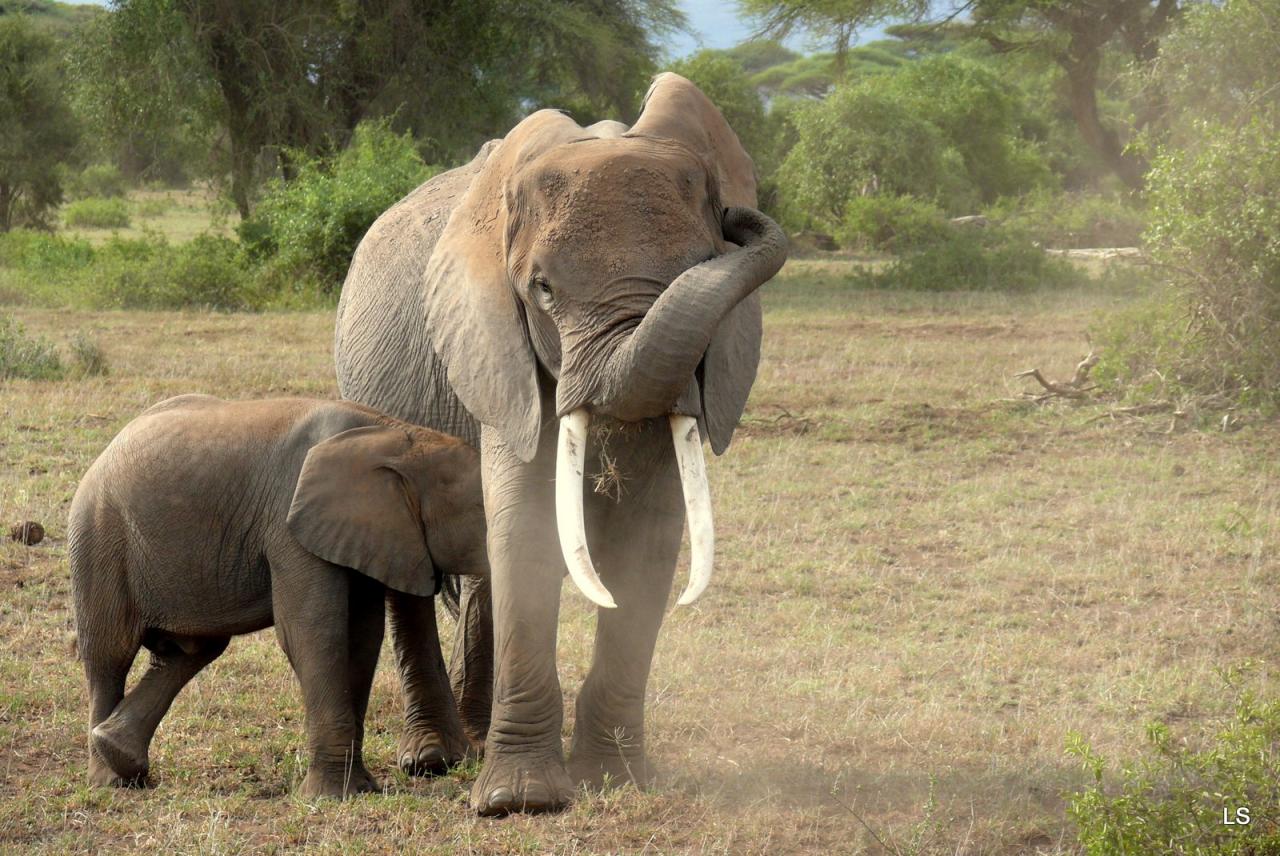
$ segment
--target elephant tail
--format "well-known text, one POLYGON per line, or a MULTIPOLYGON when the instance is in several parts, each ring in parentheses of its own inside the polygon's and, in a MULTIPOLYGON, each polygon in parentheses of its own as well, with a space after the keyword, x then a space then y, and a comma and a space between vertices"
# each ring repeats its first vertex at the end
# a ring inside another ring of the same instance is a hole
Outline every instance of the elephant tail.
POLYGON ((455 621, 459 618, 460 610, 461 577, 454 575, 443 575, 440 593, 446 608, 455 621))

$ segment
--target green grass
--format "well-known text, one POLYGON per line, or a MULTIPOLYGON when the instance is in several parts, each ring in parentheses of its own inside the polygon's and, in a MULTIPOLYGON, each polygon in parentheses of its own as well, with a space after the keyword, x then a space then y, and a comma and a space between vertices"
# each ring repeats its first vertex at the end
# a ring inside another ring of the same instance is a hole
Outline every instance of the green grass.
POLYGON ((114 235, 126 238, 140 238, 158 234, 173 243, 186 242, 202 234, 210 233, 230 237, 233 233, 224 216, 216 216, 214 212, 217 207, 216 197, 211 190, 198 188, 189 190, 132 190, 126 197, 131 222, 127 228, 108 229, 67 227, 64 232, 67 236, 86 239, 95 245, 104 242, 114 235))
MULTIPOLYGON (((94 850, 268 851, 303 846, 325 851, 823 853, 1077 853, 1064 794, 1085 785, 1089 775, 1065 749, 1072 733, 1111 760, 1139 754, 1153 718, 1192 744, 1207 738, 1230 708, 1217 674, 1247 659, 1259 664, 1241 681, 1262 698, 1277 696, 1273 662, 1280 597, 1280 426, 1255 421, 1232 433, 1165 432, 1168 419, 1090 421, 1105 405, 1036 408, 1009 401, 1024 387, 1012 374, 1035 365, 1052 378, 1069 376, 1096 319, 1133 299, 1099 289, 1026 293, 892 293, 847 289, 847 264, 793 263, 765 291, 765 354, 744 422, 727 456, 709 461, 718 533, 717 577, 697 606, 672 608, 660 637, 648 693, 648 733, 663 779, 653 791, 584 794, 573 809, 557 816, 479 820, 465 806, 474 769, 436 780, 409 780, 392 769, 402 712, 388 651, 375 681, 369 715, 368 764, 387 784, 387 795, 309 806, 290 794, 303 772, 302 709, 295 682, 270 631, 239 639, 178 698, 153 744, 153 791, 99 792, 84 785, 86 704, 81 671, 71 652, 64 517, 78 477, 119 428, 149 404, 176 393, 202 391, 233 397, 336 394, 331 357, 332 311, 263 315, 17 310, 28 331, 65 346, 71 330, 91 330, 111 367, 110 375, 54 382, 12 381, 0 386, 0 523, 40 520, 50 536, 36 548, 0 542, 0 747, 0 848, 35 853, 94 850)), ((589 664, 594 617, 571 586, 565 586, 559 642, 568 734, 575 696, 589 664)))

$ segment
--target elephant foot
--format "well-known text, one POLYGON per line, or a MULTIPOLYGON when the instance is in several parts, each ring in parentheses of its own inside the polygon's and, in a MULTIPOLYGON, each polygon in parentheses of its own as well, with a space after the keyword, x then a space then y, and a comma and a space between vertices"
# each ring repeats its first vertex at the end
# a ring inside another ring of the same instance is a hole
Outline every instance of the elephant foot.
POLYGON ((96 784, 109 784, 115 786, 134 786, 145 783, 149 768, 147 745, 128 728, 109 718, 91 730, 90 739, 92 753, 120 782, 106 781, 108 774, 100 769, 96 770, 91 761, 90 770, 91 781, 96 784))
POLYGON ((572 781, 595 790, 632 784, 641 789, 651 786, 656 777, 656 770, 643 753, 602 752, 594 752, 575 748, 571 753, 568 768, 572 781))
POLYGON ((550 812, 562 810, 573 801, 574 787, 562 761, 554 755, 509 752, 490 752, 483 768, 472 789, 470 802, 478 815, 485 816, 500 816, 515 812, 550 812))
POLYGON ((152 786, 147 771, 143 771, 142 774, 129 778, 122 777, 101 758, 95 754, 91 754, 88 771, 88 780, 90 785, 97 787, 130 788, 147 788, 152 786))
POLYGON ((313 763, 299 789, 299 796, 309 800, 327 797, 343 800, 362 793, 380 793, 382 789, 378 782, 365 768, 362 761, 357 761, 353 766, 333 765, 313 763))
POLYGON ((407 732, 401 737, 397 751, 399 768, 407 774, 417 776, 433 776, 445 774, 450 769, 472 759, 480 757, 482 750, 478 750, 462 735, 451 735, 426 730, 407 732))

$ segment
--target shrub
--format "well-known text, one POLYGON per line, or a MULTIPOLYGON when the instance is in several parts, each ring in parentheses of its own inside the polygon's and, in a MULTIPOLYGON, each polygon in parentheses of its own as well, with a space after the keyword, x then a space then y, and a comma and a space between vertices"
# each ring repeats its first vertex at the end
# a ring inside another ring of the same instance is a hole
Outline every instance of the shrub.
POLYGON ((1071 738, 1068 751, 1082 761, 1093 782, 1070 797, 1069 812, 1078 827, 1079 839, 1087 853, 1109 856, 1140 856, 1144 854, 1256 854, 1280 852, 1280 830, 1273 809, 1280 801, 1280 702, 1261 702, 1246 694, 1237 701, 1233 717, 1207 746, 1197 750, 1174 738, 1167 725, 1156 721, 1147 726, 1148 755, 1109 771, 1109 765, 1077 735, 1071 738), (1224 809, 1232 820, 1239 806, 1253 809, 1249 825, 1224 825, 1224 809))
POLYGON ((91 197, 70 203, 64 208, 63 218, 66 225, 70 227, 99 228, 125 228, 131 225, 128 208, 124 200, 117 198, 112 199, 91 197))
POLYGON ((44 273, 72 270, 84 267, 92 263, 94 256, 94 249, 86 240, 69 238, 48 232, 29 230, 15 230, 0 235, 0 267, 9 267, 44 273))
POLYGON ((1095 194, 1079 193, 1060 194, 1045 190, 1017 198, 1006 198, 991 209, 990 215, 1020 229, 1044 246, 1060 248, 1114 247, 1139 245, 1146 222, 1146 213, 1138 203, 1095 194))
POLYGON ((301 280, 314 281, 328 294, 338 291, 359 240, 381 213, 437 171, 423 163, 409 134, 396 135, 385 122, 359 125, 348 148, 331 160, 316 159, 301 152, 292 152, 298 171, 293 181, 269 183, 253 218, 242 224, 239 234, 255 261, 273 255, 271 275, 276 281, 301 280))
POLYGON ((74 199, 81 199, 93 197, 102 198, 119 198, 125 195, 127 188, 127 182, 118 168, 112 164, 94 164, 87 167, 79 173, 69 175, 63 182, 69 196, 74 199))
POLYGON ((1048 256, 1026 236, 1013 230, 990 227, 984 229, 950 228, 940 240, 913 248, 881 270, 861 274, 861 284, 872 288, 937 291, 969 290, 990 291, 1025 291, 1039 288, 1067 286, 1084 282, 1086 277, 1064 261, 1048 256))
POLYGON ((80 373, 85 376, 99 376, 108 374, 109 370, 105 354, 97 343, 81 332, 76 334, 70 342, 70 347, 72 359, 80 373))
POLYGON ((226 310, 255 309, 262 303, 252 272, 236 242, 225 237, 202 235, 184 244, 170 245, 161 238, 113 239, 99 247, 95 264, 84 272, 86 287, 96 305, 114 308, 185 308, 198 307, 226 310))
POLYGON ((843 247, 884 250, 898 252, 944 239, 951 227, 942 211, 932 203, 909 196, 868 195, 848 200, 843 220, 834 236, 843 247))
POLYGON ((43 339, 27 335, 22 325, 10 316, 0 316, 0 380, 19 378, 38 380, 48 380, 60 378, 64 373, 64 367, 54 346, 43 339))

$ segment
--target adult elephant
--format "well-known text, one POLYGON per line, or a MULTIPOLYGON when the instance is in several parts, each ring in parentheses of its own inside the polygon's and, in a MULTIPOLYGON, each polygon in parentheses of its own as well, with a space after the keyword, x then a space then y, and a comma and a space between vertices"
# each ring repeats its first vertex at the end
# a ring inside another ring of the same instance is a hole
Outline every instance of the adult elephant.
POLYGON ((406 769, 439 768, 460 756, 462 731, 485 744, 486 760, 470 796, 479 814, 557 809, 571 801, 575 781, 645 781, 649 775, 643 740, 643 701, 652 653, 670 589, 687 505, 692 543, 691 580, 680 602, 696 598, 709 580, 714 547, 699 430, 718 455, 727 448, 755 377, 762 316, 756 291, 786 260, 786 238, 777 225, 757 210, 753 163, 717 109, 692 83, 672 73, 656 77, 633 128, 607 121, 584 129, 559 111, 540 110, 482 149, 472 162, 426 182, 379 218, 359 246, 343 290, 336 328, 336 361, 341 394, 400 417, 477 441, 481 449, 492 590, 469 583, 463 592, 453 679, 461 721, 437 701, 449 694, 430 600, 397 595, 388 603, 409 718, 400 758, 406 769), (593 663, 577 700, 574 736, 567 770, 560 737, 563 711, 555 654, 560 587, 566 569, 599 610, 593 663), (584 477, 597 475, 604 457, 622 480, 620 496, 584 491, 584 477))

